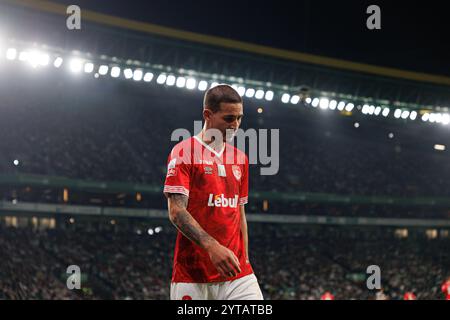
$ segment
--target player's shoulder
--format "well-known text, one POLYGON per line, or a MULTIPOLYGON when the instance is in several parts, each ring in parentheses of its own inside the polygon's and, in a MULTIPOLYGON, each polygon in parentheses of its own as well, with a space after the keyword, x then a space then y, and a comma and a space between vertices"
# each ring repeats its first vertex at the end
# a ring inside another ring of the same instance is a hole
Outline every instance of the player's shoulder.
POLYGON ((175 146, 174 145, 171 151, 169 156, 171 159, 176 158, 180 159, 181 160, 186 160, 190 159, 194 149, 194 139, 195 138, 191 137, 178 142, 175 146))

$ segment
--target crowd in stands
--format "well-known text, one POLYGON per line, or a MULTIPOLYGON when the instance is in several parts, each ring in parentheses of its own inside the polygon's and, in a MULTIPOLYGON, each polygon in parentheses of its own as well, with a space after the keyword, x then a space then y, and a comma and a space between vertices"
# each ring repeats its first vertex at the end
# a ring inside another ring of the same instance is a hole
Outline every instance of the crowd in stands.
MULTIPOLYGON (((327 291, 332 293, 336 299, 375 299, 379 290, 369 290, 366 285, 367 274, 366 270, 369 265, 380 266, 382 290, 388 299, 401 300, 405 292, 413 292, 418 299, 445 299, 440 287, 450 275, 450 245, 449 238, 428 239, 421 234, 416 236, 412 232, 407 239, 396 239, 392 229, 382 228, 366 228, 249 223, 250 238, 249 249, 250 259, 265 299, 288 299, 317 300, 327 291)), ((166 221, 154 221, 160 228, 151 235, 147 231, 134 226, 99 229, 81 225, 78 221, 69 227, 43 230, 26 227, 19 228, 0 226, 0 259, 0 299, 169 299, 169 293, 176 229, 166 221), (81 290, 69 290, 66 285, 67 269, 71 264, 81 267, 81 290)))

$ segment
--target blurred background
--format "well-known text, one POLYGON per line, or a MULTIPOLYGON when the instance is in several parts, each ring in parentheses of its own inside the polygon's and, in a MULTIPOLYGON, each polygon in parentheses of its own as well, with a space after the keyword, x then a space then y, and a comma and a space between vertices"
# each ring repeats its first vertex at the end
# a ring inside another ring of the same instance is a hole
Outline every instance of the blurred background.
POLYGON ((327 292, 335 299, 405 299, 446 299, 450 285, 445 285, 450 276, 450 134, 450 65, 443 14, 437 7, 417 8, 401 18, 402 7, 382 6, 382 30, 369 31, 366 27, 368 3, 360 2, 343 6, 306 1, 296 3, 297 9, 277 3, 267 5, 191 3, 153 1, 134 5, 116 1, 81 1, 81 30, 69 30, 66 25, 68 1, 0 0, 0 299, 168 299, 176 231, 167 218, 167 203, 162 193, 168 153, 176 143, 169 138, 176 128, 184 128, 194 134, 194 120, 200 120, 204 91, 220 82, 232 85, 244 99, 243 129, 280 129, 280 166, 277 175, 261 176, 262 162, 250 166, 250 192, 247 207, 250 258, 265 299, 324 299, 327 292), (66 288, 68 265, 78 265, 83 275, 80 291, 66 288), (369 290, 366 285, 368 265, 380 266, 382 289, 369 290))

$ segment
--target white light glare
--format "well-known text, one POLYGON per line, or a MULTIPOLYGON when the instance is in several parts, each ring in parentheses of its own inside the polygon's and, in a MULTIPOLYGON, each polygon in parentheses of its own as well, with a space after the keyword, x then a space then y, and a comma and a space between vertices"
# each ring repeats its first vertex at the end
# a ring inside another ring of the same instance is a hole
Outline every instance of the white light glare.
POLYGON ((399 119, 402 113, 401 109, 396 109, 394 113, 394 117, 398 119, 398 117, 399 119))
POLYGON ((203 80, 199 82, 198 88, 200 91, 204 91, 206 90, 208 86, 208 82, 204 80, 203 80))
POLYGON ((31 51, 28 55, 28 61, 31 65, 34 69, 35 68, 38 66, 44 66, 48 65, 49 61, 49 57, 48 54, 42 53, 38 51, 31 51))
POLYGON ((274 92, 269 90, 270 91, 266 91, 265 95, 265 99, 268 101, 272 101, 272 100, 274 96, 274 92))
POLYGON ((193 78, 188 78, 186 82, 186 88, 190 90, 191 90, 195 89, 196 85, 196 80, 193 78))
POLYGON ((108 72, 109 67, 106 65, 101 65, 99 68, 98 74, 99 73, 101 75, 106 75, 108 72))
POLYGON ((153 78, 154 77, 153 73, 149 72, 148 72, 146 73, 145 74, 143 80, 146 82, 150 82, 153 78))
POLYGON ((256 91, 255 96, 256 99, 262 99, 264 96, 264 91, 260 89, 256 91))
POLYGON ((337 101, 335 100, 331 100, 329 104, 329 109, 331 110, 335 110, 337 105, 337 101))
POLYGON ((133 80, 136 81, 141 81, 143 76, 143 71, 138 69, 139 70, 135 70, 133 74, 133 80))
POLYGON ((282 96, 281 101, 284 103, 288 103, 290 99, 290 95, 286 93, 285 92, 282 96))
POLYGON ((179 88, 183 88, 185 86, 186 82, 186 78, 184 77, 178 77, 176 82, 176 86, 179 88))
POLYGON ((351 112, 354 108, 354 104, 352 103, 348 103, 345 108, 345 109, 347 112, 351 112))
POLYGON ((319 99, 318 98, 314 98, 311 104, 313 107, 317 107, 319 104, 319 99))
POLYGON ((239 86, 237 90, 238 93, 241 97, 244 96, 244 95, 246 91, 245 87, 241 86, 239 86))
POLYGON ((425 122, 429 120, 430 116, 429 113, 424 113, 421 118, 423 122, 424 121, 425 122))
POLYGON ((9 60, 15 60, 17 55, 17 50, 14 48, 8 48, 6 54, 6 58, 9 60))
POLYGON ((322 109, 328 109, 329 104, 329 100, 326 98, 321 98, 319 103, 319 107, 322 109))
POLYGON ((410 118, 411 120, 415 120, 417 117, 417 112, 416 111, 412 111, 410 114, 410 118))
POLYGON ((160 84, 162 84, 166 82, 166 80, 167 76, 164 74, 160 74, 157 79, 157 83, 160 84))
POLYGON ((312 100, 311 99, 310 97, 307 97, 305 100, 306 103, 309 104, 310 104, 312 100))
POLYGON ((126 79, 131 79, 133 76, 133 71, 129 68, 128 68, 124 70, 124 75, 126 79))
POLYGON ((176 79, 177 78, 173 75, 169 75, 168 77, 167 75, 166 83, 168 86, 172 86, 175 85, 176 79))
POLYGON ((341 101, 338 105, 337 108, 339 111, 343 111, 345 107, 345 102, 341 101))
POLYGON ((390 109, 388 108, 384 108, 382 112, 382 114, 385 118, 386 117, 389 115, 390 109))
POLYGON ((89 73, 93 72, 94 68, 94 67, 93 63, 88 62, 88 64, 87 62, 84 66, 84 71, 85 73, 89 73))
POLYGON ((248 98, 252 98, 254 96, 255 92, 256 91, 252 88, 248 88, 245 93, 245 96, 248 98))
POLYGON ((406 110, 404 110, 401 114, 401 118, 403 119, 407 119, 409 116, 410 112, 406 110))
POLYGON ((80 59, 74 58, 70 61, 69 67, 70 65, 70 70, 75 73, 77 73, 81 71, 82 67, 82 61, 80 59))
POLYGON ((61 66, 63 62, 63 58, 61 57, 57 57, 54 61, 54 67, 58 68, 61 67, 61 66))
POLYGON ((434 147, 434 149, 440 151, 444 151, 446 149, 445 145, 437 144, 435 144, 434 147))
POLYGON ((297 104, 299 102, 300 98, 298 95, 293 95, 290 100, 291 103, 293 104, 297 104))
POLYGON ((114 66, 113 68, 112 66, 111 73, 111 77, 116 78, 120 76, 121 69, 119 68, 121 67, 114 66))

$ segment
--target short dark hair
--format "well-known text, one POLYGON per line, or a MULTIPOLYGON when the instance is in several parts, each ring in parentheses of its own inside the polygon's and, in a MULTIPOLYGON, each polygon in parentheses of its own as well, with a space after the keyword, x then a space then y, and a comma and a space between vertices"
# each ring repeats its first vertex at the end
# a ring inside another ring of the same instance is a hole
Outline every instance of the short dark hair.
POLYGON ((209 109, 214 113, 220 111, 220 103, 242 103, 242 98, 235 89, 228 85, 224 84, 221 84, 209 89, 205 94, 203 103, 205 109, 209 109))

